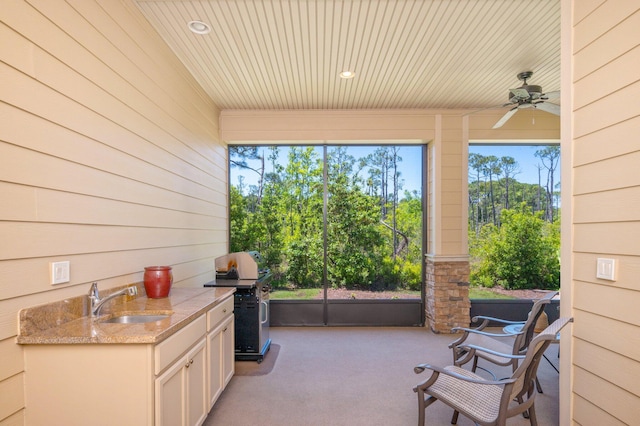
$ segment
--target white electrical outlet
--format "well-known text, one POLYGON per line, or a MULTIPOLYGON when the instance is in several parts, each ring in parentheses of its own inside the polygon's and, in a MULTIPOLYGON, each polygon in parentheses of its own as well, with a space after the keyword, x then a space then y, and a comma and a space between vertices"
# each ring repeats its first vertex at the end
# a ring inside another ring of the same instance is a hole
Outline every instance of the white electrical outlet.
POLYGON ((596 278, 613 281, 615 281, 615 259, 601 258, 597 258, 597 267, 596 278))
POLYGON ((54 285, 69 282, 70 280, 70 261, 63 261, 59 262, 50 262, 50 273, 51 285, 54 285))

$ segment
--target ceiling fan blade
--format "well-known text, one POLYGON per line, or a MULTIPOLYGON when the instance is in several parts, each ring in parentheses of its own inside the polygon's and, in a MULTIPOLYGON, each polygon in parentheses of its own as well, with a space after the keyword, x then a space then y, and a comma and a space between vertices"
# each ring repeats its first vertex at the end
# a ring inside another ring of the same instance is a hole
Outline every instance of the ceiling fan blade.
POLYGON ((559 91, 555 91, 544 93, 539 97, 542 99, 549 99, 558 98, 560 95, 560 91, 558 90, 559 91))
POLYGON ((529 99, 530 98, 530 94, 529 93, 526 89, 522 88, 516 88, 512 89, 508 89, 513 95, 512 100, 515 96, 516 99, 521 100, 529 99))
POLYGON ((517 106, 507 112, 492 128, 492 129, 496 129, 501 127, 517 112, 518 108, 517 106))
POLYGON ((552 103, 544 102, 534 104, 535 108, 545 111, 549 113, 554 114, 559 116, 561 111, 560 106, 552 103))
POLYGON ((517 103, 515 102, 511 102, 504 104, 496 105, 489 107, 479 109, 463 114, 463 116, 468 116, 482 111, 499 108, 503 108, 509 106, 515 105, 517 103))

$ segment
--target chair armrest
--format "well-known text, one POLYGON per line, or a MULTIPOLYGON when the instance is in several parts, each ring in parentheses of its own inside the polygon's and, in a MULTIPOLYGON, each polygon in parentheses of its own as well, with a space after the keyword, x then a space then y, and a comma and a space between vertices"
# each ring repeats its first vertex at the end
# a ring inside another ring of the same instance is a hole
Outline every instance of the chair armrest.
POLYGON ((523 331, 521 331, 513 333, 493 333, 475 329, 459 327, 455 327, 451 329, 453 330, 451 331, 462 331, 464 332, 478 334, 491 337, 511 337, 523 334, 523 331))
POLYGON ((470 352, 483 352, 502 357, 512 359, 523 359, 527 356, 523 355, 508 354, 496 351, 486 348, 475 345, 464 345, 461 347, 470 352))
POLYGON ((492 322, 497 322, 505 324, 525 324, 525 321, 514 321, 506 320, 498 318, 486 316, 475 316, 472 318, 472 322, 476 322, 481 319, 486 321, 489 322, 494 321, 492 322))
POLYGON ((459 347, 462 347, 467 338, 472 334, 481 335, 494 338, 499 338, 512 337, 517 336, 524 333, 522 331, 515 333, 494 333, 483 331, 480 329, 476 329, 460 327, 456 327, 452 328, 452 332, 458 331, 462 331, 463 333, 459 338, 449 344, 447 348, 451 349, 459 347))
POLYGON ((487 385, 503 385, 516 382, 516 379, 506 379, 493 381, 487 380, 481 378, 477 379, 466 376, 461 375, 449 370, 447 370, 441 367, 435 366, 428 364, 420 364, 414 368, 414 373, 419 374, 426 369, 432 370, 436 374, 444 374, 448 376, 468 382, 473 383, 487 385))

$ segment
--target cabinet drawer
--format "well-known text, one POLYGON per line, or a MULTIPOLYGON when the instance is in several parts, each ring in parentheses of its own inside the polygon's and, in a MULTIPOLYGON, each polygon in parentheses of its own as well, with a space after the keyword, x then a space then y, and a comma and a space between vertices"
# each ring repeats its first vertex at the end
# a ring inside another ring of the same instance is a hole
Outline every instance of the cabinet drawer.
POLYGON ((221 321, 226 317, 233 312, 234 306, 234 299, 233 295, 232 295, 207 312, 207 332, 213 330, 217 325, 221 321))
POLYGON ((202 315, 194 321, 155 347, 155 361, 154 372, 157 375, 181 355, 195 344, 198 340, 202 339, 206 332, 206 320, 205 315, 202 315))

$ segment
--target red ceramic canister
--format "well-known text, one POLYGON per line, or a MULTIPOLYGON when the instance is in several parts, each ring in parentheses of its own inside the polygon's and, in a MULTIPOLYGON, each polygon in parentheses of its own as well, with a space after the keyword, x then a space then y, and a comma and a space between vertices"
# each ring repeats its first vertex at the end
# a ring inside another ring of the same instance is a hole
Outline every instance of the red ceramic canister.
POLYGON ((170 291, 173 280, 172 269, 170 266, 152 266, 148 267, 145 267, 144 278, 144 286, 148 298, 164 298, 168 296, 170 291))

